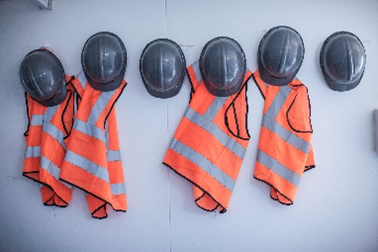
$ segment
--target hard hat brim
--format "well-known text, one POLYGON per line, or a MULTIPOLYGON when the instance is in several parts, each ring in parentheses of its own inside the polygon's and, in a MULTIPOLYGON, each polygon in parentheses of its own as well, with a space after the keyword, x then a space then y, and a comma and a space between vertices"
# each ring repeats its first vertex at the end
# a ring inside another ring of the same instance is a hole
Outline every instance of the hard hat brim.
POLYGON ((67 89, 65 85, 65 83, 63 87, 62 86, 62 91, 58 94, 49 99, 45 100, 35 100, 43 106, 48 107, 52 107, 58 105, 63 102, 66 98, 67 94, 67 89))
POLYGON ((84 71, 84 73, 88 82, 95 90, 105 92, 112 91, 118 88, 121 84, 124 78, 126 70, 127 64, 127 53, 126 48, 122 40, 115 34, 111 32, 106 31, 102 31, 95 34, 94 34, 88 38, 84 45, 83 50, 82 48, 81 59, 82 68, 84 71), (87 73, 84 61, 84 53, 89 41, 101 35, 105 35, 110 36, 118 41, 120 46, 122 49, 123 59, 123 63, 121 71, 117 77, 113 80, 109 82, 103 83, 105 82, 98 82, 87 73))
POLYGON ((205 80, 204 82, 207 89, 212 95, 220 97, 228 97, 237 93, 240 89, 242 85, 242 81, 238 83, 234 86, 231 88, 226 90, 222 90, 215 88, 207 82, 205 80))
POLYGON ((185 57, 179 45, 175 42, 169 39, 164 38, 160 38, 152 41, 147 44, 143 50, 140 58, 139 65, 140 73, 143 83, 149 94, 156 98, 167 99, 176 96, 180 90, 182 86, 184 80, 185 74, 186 62, 185 57), (154 89, 153 87, 154 85, 146 78, 148 74, 145 70, 147 70, 143 67, 144 63, 146 54, 150 47, 158 43, 163 43, 171 45, 176 48, 179 55, 179 58, 182 64, 182 67, 179 72, 180 73, 179 77, 175 83, 169 83, 174 85, 167 89, 166 90, 160 89, 154 89))
POLYGON ((265 70, 265 69, 262 65, 262 63, 259 57, 258 68, 261 79, 268 84, 275 86, 284 86, 289 84, 294 78, 297 73, 297 71, 294 73, 286 77, 284 77, 278 78, 273 76, 265 70))
MULTIPOLYGON (((179 92, 182 86, 183 82, 183 80, 179 82, 175 85, 175 86, 168 90, 157 90, 153 89, 148 85, 145 83, 144 83, 147 90, 149 94, 156 98, 166 99, 169 98, 176 96, 179 92)), ((182 79, 184 79, 183 77, 182 79)))
POLYGON ((199 69, 204 83, 207 89, 212 95, 220 97, 227 97, 236 94, 240 89, 242 85, 246 69, 246 59, 244 51, 240 44, 232 38, 224 36, 219 36, 221 37, 216 37, 207 42, 202 50, 199 61, 199 69), (208 79, 210 73, 214 74, 214 71, 210 71, 206 70, 207 65, 208 61, 204 58, 208 57, 211 61, 214 60, 214 57, 210 57, 206 56, 207 52, 214 44, 220 42, 225 43, 235 49, 240 53, 240 58, 236 57, 238 60, 237 62, 233 62, 237 68, 237 77, 233 76, 233 78, 230 83, 234 85, 229 88, 217 88, 217 84, 225 84, 223 83, 214 83, 211 77, 208 79))
POLYGON ((329 74, 327 72, 325 65, 325 51, 328 44, 333 38, 338 36, 341 35, 349 35, 355 37, 361 44, 363 48, 363 45, 359 38, 354 34, 346 31, 340 31, 332 34, 326 39, 322 46, 320 53, 320 57, 319 57, 321 69, 323 74, 323 76, 327 84, 330 89, 335 91, 342 92, 351 90, 358 86, 363 76, 364 72, 364 69, 360 77, 355 81, 347 84, 343 84, 338 82, 331 78, 329 74))
POLYGON ((85 75, 90 86, 94 88, 95 90, 105 92, 112 91, 118 88, 121 84, 124 78, 126 67, 125 65, 124 68, 119 76, 116 77, 115 80, 112 81, 107 83, 102 83, 98 82, 93 79, 84 71, 85 75))

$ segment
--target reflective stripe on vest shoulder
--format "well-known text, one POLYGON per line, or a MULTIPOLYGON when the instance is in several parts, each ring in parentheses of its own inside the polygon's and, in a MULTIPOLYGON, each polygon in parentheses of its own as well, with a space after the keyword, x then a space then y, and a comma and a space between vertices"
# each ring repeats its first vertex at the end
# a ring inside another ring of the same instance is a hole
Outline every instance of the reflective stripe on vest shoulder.
POLYGON ((310 145, 307 141, 302 139, 286 129, 275 120, 279 112, 280 111, 292 90, 289 86, 282 86, 270 106, 268 110, 264 116, 263 115, 262 125, 278 135, 285 141, 301 151, 305 153, 308 153, 310 145))

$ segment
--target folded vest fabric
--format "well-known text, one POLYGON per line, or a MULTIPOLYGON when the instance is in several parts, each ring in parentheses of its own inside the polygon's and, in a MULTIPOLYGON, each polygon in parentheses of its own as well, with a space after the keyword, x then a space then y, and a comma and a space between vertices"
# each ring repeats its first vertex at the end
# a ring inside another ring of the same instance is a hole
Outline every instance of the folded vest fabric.
POLYGON ((311 143, 312 135, 312 131, 310 105, 308 93, 306 86, 297 79, 292 80, 287 86, 276 86, 267 84, 261 79, 258 70, 252 75, 264 99, 264 108, 257 155, 255 166, 254 175, 256 179, 266 183, 271 186, 271 198, 283 204, 288 205, 293 204, 298 190, 300 179, 305 171, 315 167, 314 155, 311 143))
POLYGON ((69 183, 87 192, 86 197, 89 208, 93 218, 106 218, 108 214, 108 207, 110 206, 116 211, 126 211, 127 206, 126 199, 126 193, 119 144, 114 104, 121 94, 127 82, 124 79, 119 88, 113 91, 105 92, 98 91, 92 88, 88 83, 83 72, 72 82, 79 96, 78 108, 73 128, 68 140, 67 147, 67 152, 63 164, 60 179, 69 183))
POLYGON ((246 84, 251 75, 249 69, 246 73, 241 87, 239 92, 229 97, 218 97, 210 94, 203 82, 199 69, 198 61, 187 68, 188 73, 192 87, 191 99, 188 107, 176 131, 165 156, 163 163, 177 173, 192 183, 194 190, 194 199, 197 205, 204 210, 209 211, 214 211, 218 209, 221 213, 226 212, 228 207, 231 196, 243 159, 249 140, 249 135, 247 127, 247 118, 248 108, 246 91, 247 93, 247 88, 246 84))

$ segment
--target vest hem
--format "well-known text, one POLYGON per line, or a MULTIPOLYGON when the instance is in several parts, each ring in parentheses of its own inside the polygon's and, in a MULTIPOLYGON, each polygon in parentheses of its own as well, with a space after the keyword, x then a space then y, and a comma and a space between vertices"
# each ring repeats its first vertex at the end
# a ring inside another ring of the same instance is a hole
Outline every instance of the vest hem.
POLYGON ((214 210, 212 210, 206 209, 202 207, 197 204, 196 205, 201 209, 208 212, 213 212, 219 207, 223 208, 222 209, 219 213, 221 213, 222 214, 227 212, 227 209, 210 195, 207 191, 202 188, 191 180, 183 175, 177 171, 171 166, 168 164, 164 162, 161 164, 163 164, 169 168, 178 175, 194 185, 195 186, 202 190, 204 193, 202 196, 196 199, 195 198, 195 202, 199 200, 201 198, 206 194, 218 204, 214 210))
POLYGON ((266 181, 258 178, 255 176, 253 176, 255 179, 268 185, 272 188, 273 188, 277 191, 286 199, 292 203, 286 203, 282 202, 277 199, 275 199, 270 196, 272 200, 274 200, 278 202, 283 205, 288 206, 294 205, 293 204, 294 202, 288 198, 288 197, 283 194, 275 187, 266 181))

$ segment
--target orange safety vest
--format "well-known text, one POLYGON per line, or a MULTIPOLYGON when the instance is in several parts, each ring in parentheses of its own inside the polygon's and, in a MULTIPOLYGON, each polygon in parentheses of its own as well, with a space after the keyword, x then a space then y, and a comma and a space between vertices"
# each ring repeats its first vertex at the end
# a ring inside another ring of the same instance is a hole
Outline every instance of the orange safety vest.
POLYGON ((314 157, 311 143, 312 131, 310 105, 307 87, 296 78, 286 86, 279 86, 269 85, 261 79, 258 70, 252 75, 265 101, 257 155, 254 173, 255 178, 271 186, 271 198, 278 201, 283 204, 290 205, 294 202, 297 192, 300 180, 304 171, 315 167, 314 157))
POLYGON ((246 84, 252 73, 248 70, 245 75, 242 85, 238 93, 228 97, 218 97, 209 93, 205 86, 200 73, 198 61, 187 68, 188 73, 192 87, 191 99, 188 107, 177 129, 168 149, 165 157, 163 163, 174 171, 188 180, 193 184, 194 192, 194 198, 197 205, 204 210, 209 211, 214 211, 217 209, 222 213, 227 211, 228 205, 242 162, 249 140, 249 135, 247 127, 247 115, 248 111, 247 96, 247 86, 246 84))
POLYGON ((73 82, 74 87, 79 95, 79 103, 76 118, 67 145, 67 151, 60 176, 60 179, 69 183, 87 192, 86 197, 90 212, 94 218, 106 218, 108 214, 108 204, 116 211, 121 211, 125 212, 127 208, 126 195, 120 152, 116 120, 116 116, 114 106, 126 85, 125 79, 117 90, 106 92, 98 91, 92 88, 87 81, 82 71, 73 82))
POLYGON ((72 126, 74 110, 73 88, 70 83, 73 77, 66 76, 67 90, 67 94, 66 98, 61 104, 50 107, 43 106, 26 93, 27 112, 29 121, 28 128, 24 134, 26 142, 26 150, 23 171, 23 175, 41 184, 40 188, 43 202, 46 205, 54 205, 62 207, 66 207, 71 200, 72 186, 58 179, 61 171, 61 167, 66 153, 66 141, 72 126))

